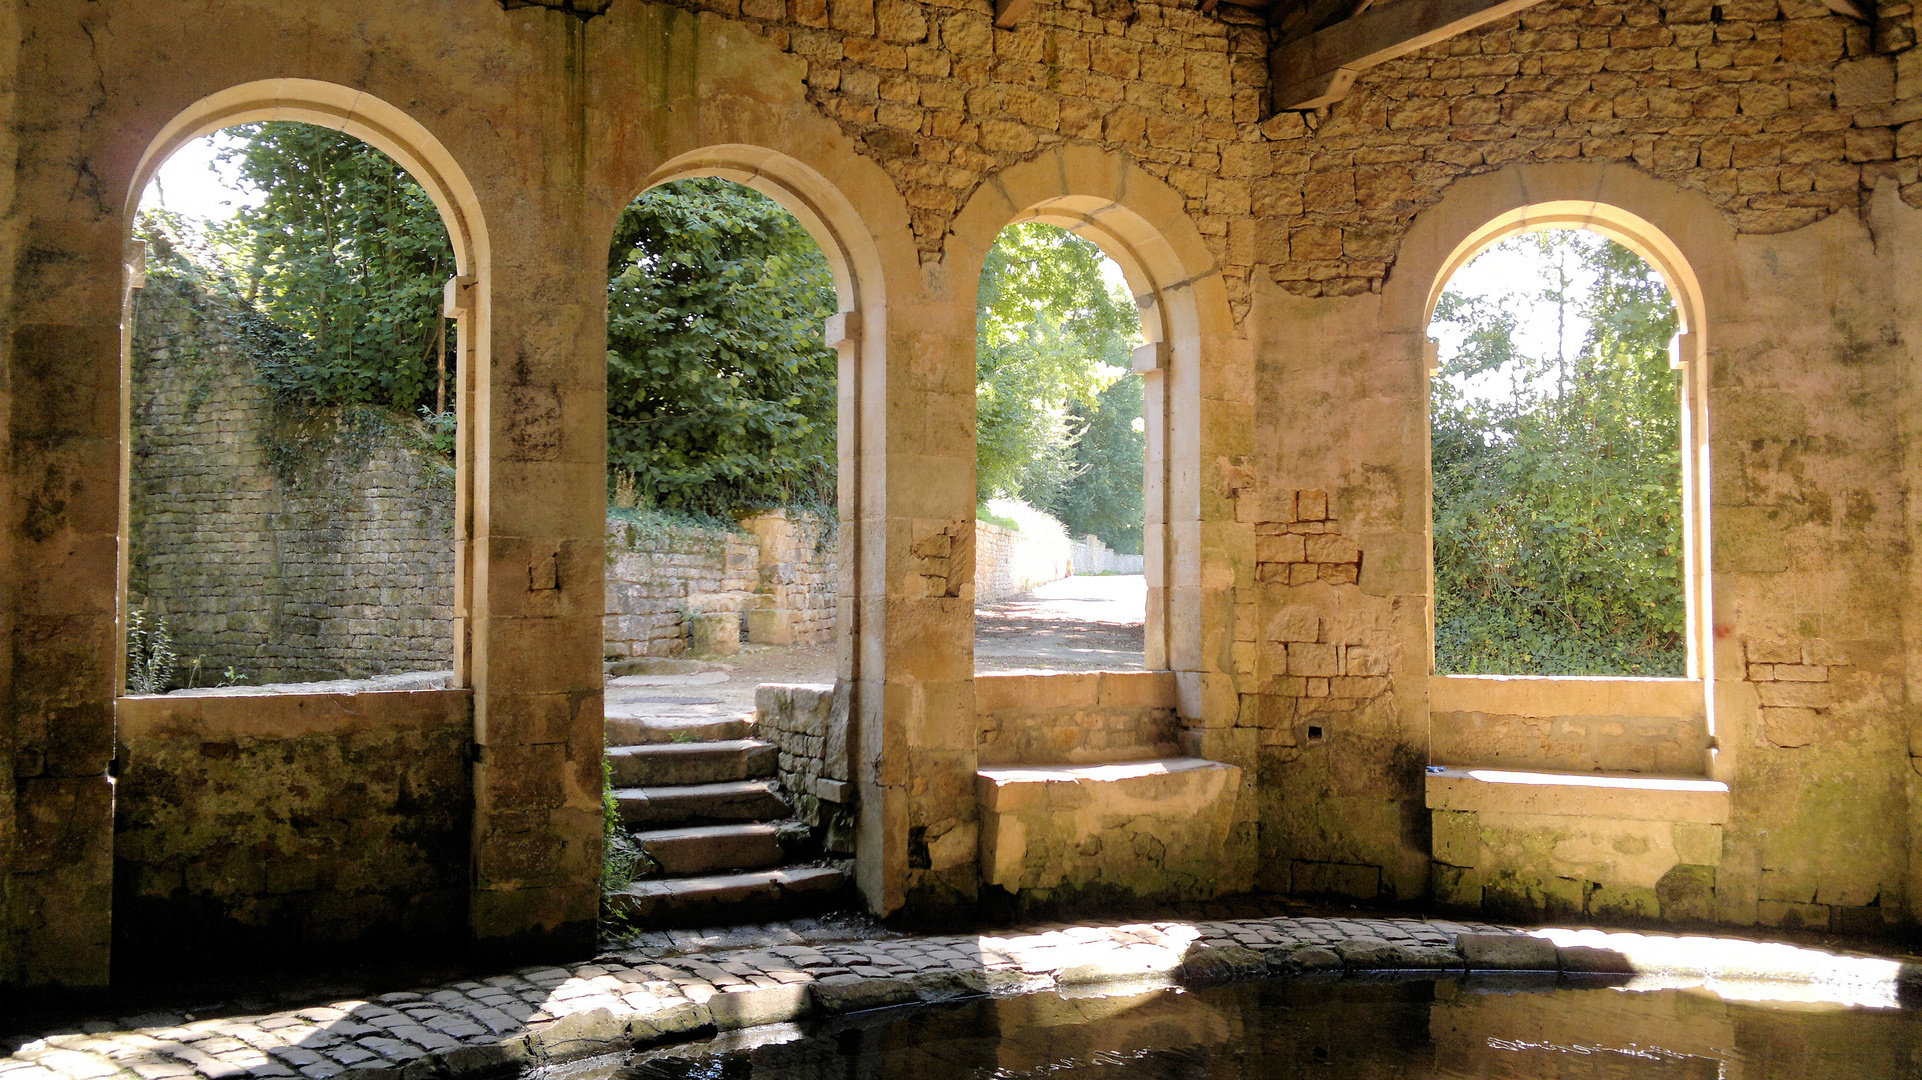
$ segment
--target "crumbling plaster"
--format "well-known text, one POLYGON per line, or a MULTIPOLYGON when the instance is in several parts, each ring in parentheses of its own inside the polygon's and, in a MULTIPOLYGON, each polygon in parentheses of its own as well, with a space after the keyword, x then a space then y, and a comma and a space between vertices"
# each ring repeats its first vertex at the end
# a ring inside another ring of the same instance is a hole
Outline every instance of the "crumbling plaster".
POLYGON ((111 884, 117 534, 122 483, 120 330, 131 197, 160 153, 211 121, 278 115, 346 126, 414 167, 468 243, 464 397, 459 618, 474 717, 472 892, 462 928, 494 951, 586 949, 592 932, 599 837, 605 248, 619 210, 643 188, 682 175, 725 175, 758 186, 797 212, 834 263, 843 312, 828 330, 841 355, 841 677, 854 688, 858 883, 878 912, 965 909, 979 893, 972 628, 974 294, 980 260, 998 229, 1025 216, 1080 227, 1119 257, 1148 314, 1151 349, 1150 666, 1173 670, 1183 752, 1238 768, 1219 881, 1405 902, 1428 896, 1434 838, 1420 780, 1429 761, 1425 301, 1454 243, 1499 214, 1544 198, 1603 198, 1659 228, 1701 277, 1712 599, 1701 602, 1718 777, 1732 795, 1714 887, 1715 917, 1734 922, 1908 920, 1914 867, 1909 648, 1914 285, 1915 212, 1895 192, 1915 180, 1913 55, 1872 56, 1866 32, 1806 0, 1668 3, 1552 3, 1369 72, 1329 115, 1262 117, 1266 35, 1182 5, 1041 5, 1015 30, 993 30, 987 3, 714 1, 705 13, 618 0, 597 16, 451 0, 433 13, 357 0, 301 9, 268 0, 0 2, 0 184, 6 468, 5 737, 13 798, 0 800, 0 984, 97 983, 107 974, 111 884))

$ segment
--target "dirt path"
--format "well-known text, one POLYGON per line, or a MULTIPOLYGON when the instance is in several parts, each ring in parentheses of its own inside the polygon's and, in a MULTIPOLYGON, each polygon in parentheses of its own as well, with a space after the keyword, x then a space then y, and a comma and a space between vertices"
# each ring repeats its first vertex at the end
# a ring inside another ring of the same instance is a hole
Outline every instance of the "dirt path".
POLYGON ((975 668, 982 673, 1027 670, 1077 671, 1096 670, 1140 670, 1143 666, 1146 579, 1140 575, 1077 575, 1040 587, 1028 594, 976 606, 975 668))

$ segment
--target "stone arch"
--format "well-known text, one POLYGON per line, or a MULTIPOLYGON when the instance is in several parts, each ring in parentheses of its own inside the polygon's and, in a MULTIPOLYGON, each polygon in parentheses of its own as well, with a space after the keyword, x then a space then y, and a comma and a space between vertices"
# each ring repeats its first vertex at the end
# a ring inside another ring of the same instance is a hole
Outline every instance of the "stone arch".
POLYGON ((952 280, 972 290, 996 235, 1009 224, 1032 221, 1055 225, 1093 242, 1122 269, 1141 311, 1145 345, 1134 367, 1146 376, 1144 411, 1149 415, 1144 548, 1149 589, 1146 664, 1150 669, 1201 670, 1201 648, 1187 633, 1199 628, 1202 581, 1202 405, 1206 365, 1227 365, 1234 326, 1218 262, 1187 214, 1181 195, 1119 154, 1083 145, 1063 148, 997 173, 980 187, 956 217, 946 244, 952 280))
MULTIPOLYGON (((129 237, 141 195, 159 167, 186 142, 230 126, 274 120, 297 121, 341 131, 376 147, 403 167, 424 188, 446 226, 455 256, 458 288, 450 289, 447 301, 456 321, 458 440, 455 521, 455 612, 468 611, 472 541, 468 524, 477 494, 474 489, 478 397, 486 393, 482 374, 489 369, 491 250, 478 195, 450 151, 423 125, 393 105, 373 95, 343 85, 311 79, 283 78, 243 83, 203 97, 179 112, 152 137, 133 171, 123 203, 122 238, 129 237)), ((121 351, 121 461, 120 528, 124 535, 129 507, 131 343, 123 317, 121 351)), ((463 618, 455 619, 455 685, 468 686, 471 648, 463 618)), ((118 621, 124 634, 126 615, 126 544, 121 545, 118 621)), ((118 650, 119 684, 124 686, 125 648, 118 650)))
MULTIPOLYGON (((1487 246, 1515 234, 1548 229, 1587 229, 1625 245, 1660 272, 1678 308, 1683 329, 1674 344, 1673 361, 1681 372, 1684 545, 1684 595, 1687 611, 1688 679, 1700 681, 1709 737, 1714 735, 1712 596, 1708 573, 1710 546, 1709 420, 1706 360, 1713 311, 1732 302, 1741 289, 1733 264, 1733 229, 1706 197, 1661 183, 1630 167, 1607 163, 1515 167, 1457 182, 1438 204, 1423 212, 1411 227, 1383 293, 1383 332, 1412 335, 1423 342, 1438 299, 1451 276, 1487 246)), ((1432 672, 1433 610, 1432 476, 1426 484, 1430 660, 1432 672)), ((1430 374, 1430 348, 1424 348, 1421 375, 1430 374)))

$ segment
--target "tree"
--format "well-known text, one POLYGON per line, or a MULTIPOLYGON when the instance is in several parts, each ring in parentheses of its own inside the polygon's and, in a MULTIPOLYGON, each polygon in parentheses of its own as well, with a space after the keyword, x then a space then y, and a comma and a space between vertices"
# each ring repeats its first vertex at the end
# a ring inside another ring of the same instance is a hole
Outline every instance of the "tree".
POLYGON ((221 154, 264 198, 217 229, 219 239, 237 250, 247 296, 267 318, 296 336, 296 345, 273 360, 263 374, 283 400, 307 406, 377 405, 408 413, 437 407, 442 287, 456 265, 446 229, 425 190, 394 160, 368 144, 337 131, 299 122, 273 121, 230 129, 243 140, 221 154))
POLYGON ((1024 222, 1004 229, 987 255, 980 280, 977 331, 977 483, 981 495, 1021 498, 1036 507, 1067 515, 1063 521, 1077 532, 1093 532, 1126 549, 1128 520, 1139 534, 1141 470, 1138 435, 1131 426, 1140 413, 1138 380, 1123 380, 1139 327, 1139 313, 1127 294, 1111 287, 1100 273, 1104 256, 1096 245, 1052 226, 1024 222), (1108 391, 1134 381, 1133 390, 1108 391), (1127 483, 1132 452, 1132 494, 1127 483))
POLYGON ((608 459, 612 483, 624 473, 648 506, 723 516, 756 506, 832 503, 835 490, 836 354, 823 344, 824 323, 838 308, 826 257, 795 219, 772 200, 738 184, 714 178, 672 182, 643 194, 622 213, 608 257, 608 459))
POLYGON ((1463 342, 1433 382, 1434 551, 1437 667, 1441 671, 1528 674, 1681 675, 1685 659, 1681 567, 1679 402, 1666 351, 1678 318, 1660 278, 1631 251, 1592 234, 1555 230, 1510 239, 1500 249, 1531 252, 1544 272, 1540 290, 1490 298, 1445 291, 1435 321, 1454 328, 1463 342), (1529 355, 1517 341, 1532 307, 1554 319, 1556 347, 1529 355), (1471 380, 1484 375, 1508 378, 1508 394, 1471 394, 1471 380), (1564 341, 1572 315, 1589 325, 1578 349, 1564 341))
POLYGON ((1116 552, 1140 554, 1144 531, 1143 481, 1146 437, 1142 428, 1143 390, 1141 377, 1127 374, 1115 380, 1092 401, 1076 401, 1069 406, 1069 419, 1082 433, 1073 446, 1075 473, 1056 497, 1043 507, 1062 521, 1072 535, 1094 534, 1116 552))

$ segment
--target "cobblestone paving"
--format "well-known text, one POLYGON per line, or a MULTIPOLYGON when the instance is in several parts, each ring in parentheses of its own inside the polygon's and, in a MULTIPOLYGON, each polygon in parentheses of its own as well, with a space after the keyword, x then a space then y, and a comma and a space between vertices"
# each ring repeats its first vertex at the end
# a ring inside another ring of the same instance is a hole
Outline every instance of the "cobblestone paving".
MULTIPOLYGON (((69 1030, 1 1043, 0 1080, 227 1080, 244 1077, 368 1080, 421 1080, 577 1058, 695 1034, 919 1001, 1142 981, 1197 983, 1267 974, 1343 974, 1381 970, 1626 972, 1625 952, 1685 952, 1687 940, 1594 932, 1532 934, 1483 924, 1398 918, 1273 917, 1048 925, 1009 934, 910 936, 881 931, 866 940, 849 939, 847 929, 814 923, 712 932, 642 934, 635 947, 576 966, 531 967, 498 976, 263 1014, 201 1020, 170 1012, 87 1022, 69 1030)), ((1784 969, 1777 977, 1807 980, 1810 972, 1784 969)))

